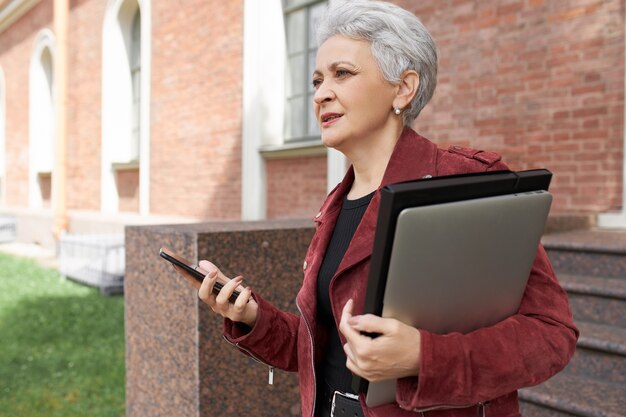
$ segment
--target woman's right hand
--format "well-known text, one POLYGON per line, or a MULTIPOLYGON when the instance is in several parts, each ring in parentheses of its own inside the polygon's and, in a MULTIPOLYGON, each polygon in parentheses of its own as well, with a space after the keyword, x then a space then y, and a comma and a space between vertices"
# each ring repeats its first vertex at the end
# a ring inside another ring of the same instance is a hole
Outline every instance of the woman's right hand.
POLYGON ((252 328, 256 322, 258 310, 258 305, 252 297, 252 292, 250 287, 241 287, 243 277, 239 276, 233 279, 227 277, 212 263, 208 261, 200 261, 199 267, 208 273, 198 291, 199 298, 211 308, 215 312, 226 318, 236 322, 241 322, 252 328), (218 280, 224 284, 222 288, 217 295, 213 291, 213 287, 218 280), (240 294, 234 303, 229 302, 229 299, 235 290, 239 290, 240 294))

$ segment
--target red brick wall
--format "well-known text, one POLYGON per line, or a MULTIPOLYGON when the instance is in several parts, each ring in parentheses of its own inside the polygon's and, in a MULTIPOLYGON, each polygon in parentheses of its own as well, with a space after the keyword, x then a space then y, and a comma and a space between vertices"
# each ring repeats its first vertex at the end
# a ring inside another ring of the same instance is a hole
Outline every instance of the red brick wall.
MULTIPOLYGON (((68 166, 67 193, 69 209, 98 210, 100 206, 101 74, 101 35, 105 6, 97 1, 72 2, 69 19, 68 145, 66 158, 68 166)), ((44 27, 53 31, 52 0, 44 0, 28 12, 6 30, 0 34, 0 61, 5 73, 7 91, 6 96, 7 206, 28 207, 29 131, 29 66, 36 36, 44 27)))
POLYGON ((270 160, 266 161, 267 189, 267 218, 273 218, 313 218, 317 213, 326 195, 326 156, 321 157, 308 157, 270 160))
MULTIPOLYGON (((555 212, 603 212, 620 208, 623 151, 624 35, 624 2, 616 0, 522 1, 441 0, 436 2, 394 1, 418 14, 438 42, 440 57, 439 85, 434 98, 417 121, 416 130, 443 145, 461 144, 500 152, 514 169, 546 167, 554 171, 555 212)), ((152 213, 223 219, 239 219, 241 202, 242 1, 192 0, 182 7, 176 2, 152 2, 151 199, 152 213)), ((71 209, 99 209, 100 193, 101 87, 102 26, 106 4, 96 0, 72 1, 70 16, 69 132, 68 153, 68 202, 71 209)), ((0 34, 0 61, 6 77, 6 99, 7 205, 21 208, 28 205, 28 68, 36 34, 44 27, 52 28, 52 0, 44 0, 0 34)), ((308 217, 318 209, 326 190, 324 157, 267 161, 268 217, 308 217), (292 188, 283 186, 288 179, 292 188)))
MULTIPOLYGON (((175 2, 152 2, 151 191, 151 213, 156 214, 188 216, 202 218, 239 219, 241 208, 241 126, 243 1, 197 0, 181 6, 175 2)), ((101 90, 102 29, 106 4, 96 0, 72 1, 69 20, 68 163, 68 208, 73 209, 98 210, 100 206, 101 90)), ((44 27, 52 28, 52 0, 43 0, 0 35, 0 64, 4 68, 7 90, 7 204, 12 207, 28 206, 28 71, 35 35, 44 27)))
POLYGON ((566 1, 526 0, 492 1, 446 0, 427 2, 405 0, 396 2, 417 14, 432 34, 439 47, 439 83, 434 99, 418 119, 416 127, 422 134, 443 144, 457 143, 500 152, 514 169, 546 167, 554 171, 553 190, 555 197, 553 212, 602 212, 620 208, 623 151, 624 75, 624 2, 617 0, 570 0, 566 1))
POLYGON ((243 0, 196 0, 186 2, 184 6, 173 1, 153 1, 152 77, 151 172, 151 211, 155 214, 168 214, 225 219, 239 219, 241 215, 241 140, 243 55, 243 0))
POLYGON ((67 197, 68 209, 99 210, 101 199, 101 140, 102 38, 103 22, 106 6, 105 2, 84 0, 71 2, 69 21, 69 41, 68 62, 69 66, 68 85, 67 197))
POLYGON ((139 169, 135 168, 131 169, 120 169, 116 171, 116 186, 118 191, 119 199, 118 208, 120 212, 132 212, 137 213, 139 210, 139 169))
POLYGON ((29 73, 30 61, 36 36, 42 28, 52 28, 52 1, 42 1, 19 20, 0 34, 0 64, 4 70, 6 94, 6 134, 5 138, 6 166, 7 179, 6 184, 6 205, 14 207, 28 207, 29 143, 29 73))

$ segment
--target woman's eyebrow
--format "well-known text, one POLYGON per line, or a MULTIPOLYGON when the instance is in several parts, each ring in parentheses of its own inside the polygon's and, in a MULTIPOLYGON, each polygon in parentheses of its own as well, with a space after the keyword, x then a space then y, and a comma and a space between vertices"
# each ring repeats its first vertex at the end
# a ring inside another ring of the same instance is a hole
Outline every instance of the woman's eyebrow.
MULTIPOLYGON (((328 69, 331 71, 337 68, 338 66, 343 65, 348 65, 354 68, 357 68, 357 66, 351 62, 347 61, 339 60, 341 61, 335 61, 328 65, 328 69)), ((318 75, 322 75, 322 74, 320 70, 316 70, 313 72, 313 76, 318 75)))
POLYGON ((344 65, 346 64, 353 67, 357 67, 354 64, 348 61, 337 61, 335 62, 334 62, 329 65, 329 69, 334 69, 339 66, 343 64, 344 65))

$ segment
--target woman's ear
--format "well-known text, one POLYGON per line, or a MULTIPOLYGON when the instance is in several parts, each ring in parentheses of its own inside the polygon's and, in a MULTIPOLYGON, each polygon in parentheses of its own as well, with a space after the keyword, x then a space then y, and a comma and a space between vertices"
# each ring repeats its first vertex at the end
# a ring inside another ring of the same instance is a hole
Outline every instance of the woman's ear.
POLYGON ((403 109, 410 105, 411 102, 417 92, 419 86, 420 80, 419 74, 414 70, 407 70, 402 74, 394 102, 394 107, 403 109))

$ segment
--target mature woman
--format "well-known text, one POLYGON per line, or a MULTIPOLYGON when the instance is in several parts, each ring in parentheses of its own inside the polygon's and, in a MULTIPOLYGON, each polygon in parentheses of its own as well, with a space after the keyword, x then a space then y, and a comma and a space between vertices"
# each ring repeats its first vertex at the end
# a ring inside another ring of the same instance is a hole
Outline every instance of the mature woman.
POLYGON ((203 260, 200 265, 209 272, 199 291, 200 298, 225 318, 225 337, 247 354, 271 366, 299 373, 303 416, 329 416, 333 398, 351 415, 382 416, 386 417, 424 415, 449 416, 520 416, 516 389, 540 383, 564 368, 573 353, 577 335, 564 291, 560 288, 544 251, 540 246, 518 313, 496 325, 466 334, 436 335, 393 320, 362 314, 373 238, 380 198, 379 189, 387 184, 433 176, 506 169, 497 154, 459 148, 441 150, 409 127, 432 96, 436 85, 437 60, 435 44, 421 22, 409 12, 386 2, 351 1, 332 6, 321 21, 318 33, 319 48, 312 82, 315 89, 314 105, 323 143, 342 152, 352 164, 342 182, 330 193, 315 220, 317 228, 304 261, 304 281, 296 299, 300 316, 280 311, 248 288, 242 291, 235 304, 227 302, 232 291, 241 284, 241 278, 232 279, 216 297, 211 290, 221 272, 211 263, 203 260), (361 395, 360 402, 350 386, 352 372, 373 381, 397 378, 396 403, 368 409, 361 395), (362 335, 362 331, 382 334, 374 339, 362 335))

